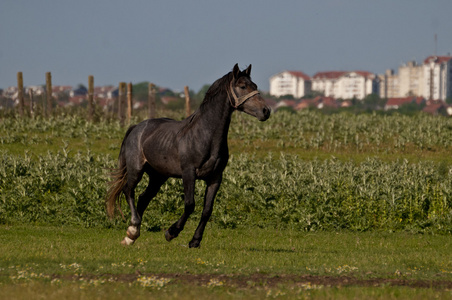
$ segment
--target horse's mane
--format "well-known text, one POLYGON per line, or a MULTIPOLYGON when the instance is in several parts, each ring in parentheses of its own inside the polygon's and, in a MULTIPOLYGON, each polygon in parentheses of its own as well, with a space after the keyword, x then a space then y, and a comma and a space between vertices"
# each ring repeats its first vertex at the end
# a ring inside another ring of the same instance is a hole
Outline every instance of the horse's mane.
POLYGON ((201 104, 199 109, 201 112, 204 111, 206 105, 214 99, 219 94, 222 92, 227 92, 229 85, 231 79, 230 79, 232 72, 229 72, 229 73, 225 75, 221 78, 215 81, 210 87, 206 93, 206 94, 202 103, 201 104))
POLYGON ((206 109, 209 103, 213 101, 217 96, 223 92, 227 93, 227 88, 229 87, 230 77, 232 76, 232 72, 230 72, 218 79, 211 85, 206 93, 202 103, 201 103, 199 107, 192 115, 187 118, 188 123, 184 126, 186 130, 193 122, 197 120, 206 109))
MULTIPOLYGON (((218 79, 211 85, 206 93, 203 101, 195 112, 185 120, 186 122, 179 132, 184 132, 190 128, 195 122, 206 110, 209 104, 213 101, 222 93, 228 94, 228 90, 232 79, 232 71, 222 77, 218 79)), ((244 76, 244 72, 240 72, 239 76, 244 76)))

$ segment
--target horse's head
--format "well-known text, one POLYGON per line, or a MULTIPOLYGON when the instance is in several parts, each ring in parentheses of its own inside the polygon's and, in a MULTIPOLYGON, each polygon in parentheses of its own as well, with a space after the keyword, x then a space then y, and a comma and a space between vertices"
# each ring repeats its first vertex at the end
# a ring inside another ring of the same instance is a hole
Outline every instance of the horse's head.
POLYGON ((233 77, 230 84, 229 99, 233 107, 238 110, 244 112, 257 118, 258 120, 263 121, 267 120, 270 116, 270 108, 266 105, 265 100, 261 97, 256 84, 250 79, 251 65, 245 71, 240 71, 237 63, 233 68, 232 75, 233 77))

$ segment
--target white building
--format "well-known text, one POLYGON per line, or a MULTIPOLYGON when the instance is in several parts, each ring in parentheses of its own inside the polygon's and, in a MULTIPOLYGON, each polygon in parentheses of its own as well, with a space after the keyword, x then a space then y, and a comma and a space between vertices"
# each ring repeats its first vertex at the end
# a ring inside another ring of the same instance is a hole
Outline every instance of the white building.
POLYGON ((354 98, 361 99, 365 98, 366 96, 375 92, 374 88, 376 80, 376 76, 370 72, 364 71, 354 71, 350 72, 340 71, 330 71, 328 72, 319 72, 314 75, 312 79, 312 90, 323 93, 325 97, 330 97, 346 99, 350 99, 354 98))
POLYGON ((270 94, 274 96, 278 97, 286 95, 291 95, 295 98, 300 98, 310 93, 311 89, 311 78, 307 75, 302 72, 298 71, 284 71, 270 77, 270 94))
POLYGON ((442 100, 444 101, 448 98, 452 97, 452 56, 429 56, 424 60, 423 71, 423 90, 422 96, 427 99, 436 100, 442 100))
POLYGON ((386 74, 382 74, 378 75, 379 83, 379 95, 381 98, 385 98, 387 99, 392 98, 396 98, 400 96, 399 89, 399 76, 393 72, 395 71, 391 69, 387 69, 385 73, 386 74))
POLYGON ((380 97, 387 98, 401 98, 409 96, 418 96, 431 100, 440 100, 444 101, 448 98, 452 97, 452 56, 428 56, 420 66, 414 60, 400 66, 398 74, 388 73, 384 75, 378 75, 381 81, 380 86, 380 97))
POLYGON ((327 97, 334 97, 334 95, 338 94, 338 87, 337 82, 341 76, 347 73, 342 71, 330 71, 326 72, 319 72, 315 74, 312 78, 312 90, 317 91, 323 93, 327 97))

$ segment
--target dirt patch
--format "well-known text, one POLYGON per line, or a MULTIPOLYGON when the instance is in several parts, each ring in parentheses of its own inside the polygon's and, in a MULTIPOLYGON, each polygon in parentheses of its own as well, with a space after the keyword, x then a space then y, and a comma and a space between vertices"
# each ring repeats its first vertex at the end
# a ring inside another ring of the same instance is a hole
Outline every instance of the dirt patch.
POLYGON ((218 284, 240 288, 267 287, 277 287, 278 285, 293 286, 311 285, 327 287, 345 287, 350 286, 367 287, 390 286, 399 286, 417 288, 452 289, 452 281, 432 280, 391 279, 385 278, 371 278, 365 279, 349 276, 340 276, 336 277, 332 276, 296 275, 273 275, 263 274, 241 275, 209 274, 192 274, 188 273, 164 274, 142 274, 138 272, 134 274, 119 274, 89 275, 85 274, 81 276, 55 276, 53 277, 65 280, 94 279, 106 279, 117 282, 123 282, 130 283, 136 281, 140 276, 153 277, 161 279, 171 279, 170 284, 186 284, 202 286, 208 286, 212 284, 218 284))

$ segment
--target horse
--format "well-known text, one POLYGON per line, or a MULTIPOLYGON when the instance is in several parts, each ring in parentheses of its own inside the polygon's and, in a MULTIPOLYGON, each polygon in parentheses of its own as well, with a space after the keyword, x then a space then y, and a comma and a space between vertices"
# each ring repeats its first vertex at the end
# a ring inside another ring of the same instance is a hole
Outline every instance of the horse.
POLYGON ((202 103, 192 115, 181 121, 165 118, 148 119, 128 128, 121 145, 117 168, 113 170, 111 183, 107 193, 106 204, 108 216, 113 217, 123 192, 130 208, 131 218, 122 245, 132 245, 140 235, 140 228, 144 211, 169 177, 182 178, 184 195, 184 211, 181 217, 165 231, 165 237, 168 242, 177 237, 184 228, 187 220, 194 210, 195 206, 194 193, 196 180, 203 180, 206 184, 203 208, 201 218, 193 237, 189 243, 190 249, 199 247, 207 223, 212 213, 215 196, 221 185, 223 173, 229 158, 228 143, 227 138, 232 114, 235 110, 245 112, 263 122, 270 117, 270 110, 257 89, 257 85, 251 79, 251 64, 242 72, 236 63, 233 70, 214 82, 208 90, 202 103), (146 189, 138 198, 137 206, 135 208, 135 189, 145 172, 149 175, 149 183, 146 189))

